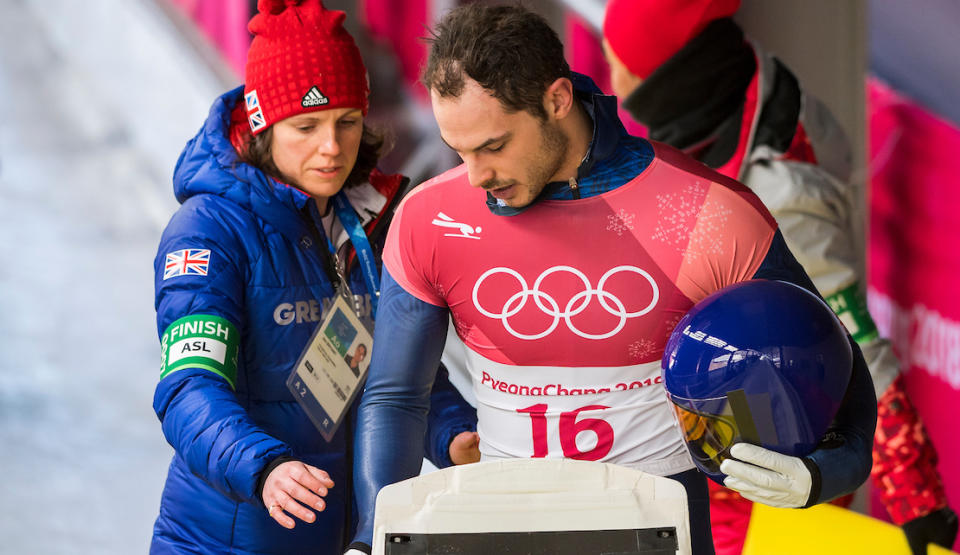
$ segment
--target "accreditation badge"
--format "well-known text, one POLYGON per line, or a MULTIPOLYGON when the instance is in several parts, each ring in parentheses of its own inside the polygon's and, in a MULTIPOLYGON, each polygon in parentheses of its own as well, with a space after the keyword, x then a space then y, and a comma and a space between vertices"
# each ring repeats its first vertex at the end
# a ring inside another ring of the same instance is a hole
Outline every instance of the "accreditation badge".
POLYGON ((331 441, 366 378, 372 351, 372 336, 342 296, 337 296, 326 317, 317 328, 286 383, 292 393, 327 442, 331 441))

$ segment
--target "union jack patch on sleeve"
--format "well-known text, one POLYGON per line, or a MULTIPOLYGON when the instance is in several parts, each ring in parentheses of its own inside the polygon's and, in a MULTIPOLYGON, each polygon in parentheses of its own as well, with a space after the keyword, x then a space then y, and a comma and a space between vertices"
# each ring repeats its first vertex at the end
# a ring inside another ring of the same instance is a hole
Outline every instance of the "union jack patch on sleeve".
POLYGON ((210 249, 183 249, 166 254, 163 279, 184 275, 197 275, 206 276, 208 273, 208 266, 210 258, 210 249))

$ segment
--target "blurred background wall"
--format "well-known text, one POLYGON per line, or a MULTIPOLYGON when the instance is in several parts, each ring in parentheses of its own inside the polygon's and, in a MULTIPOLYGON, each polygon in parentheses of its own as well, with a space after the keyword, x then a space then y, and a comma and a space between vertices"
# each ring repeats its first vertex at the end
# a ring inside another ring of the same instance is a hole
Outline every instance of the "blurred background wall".
POLYGON ((0 553, 146 553, 171 450, 164 441, 151 402, 160 363, 153 305, 153 260, 160 232, 177 205, 170 191, 171 170, 186 140, 198 129, 212 99, 226 84, 210 61, 220 64, 219 54, 206 59, 168 15, 165 6, 152 0, 3 1, 0 22, 0 288, 0 553))

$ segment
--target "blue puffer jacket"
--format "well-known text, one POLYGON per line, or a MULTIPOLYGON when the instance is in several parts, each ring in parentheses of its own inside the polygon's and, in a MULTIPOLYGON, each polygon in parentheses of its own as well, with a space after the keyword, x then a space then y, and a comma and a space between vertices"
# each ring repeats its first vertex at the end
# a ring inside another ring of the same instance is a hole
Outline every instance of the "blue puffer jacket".
MULTIPOLYGON (((242 87, 219 98, 199 134, 186 145, 175 170, 174 187, 180 206, 162 235, 155 264, 157 325, 161 335, 181 318, 200 315, 222 324, 223 335, 231 334, 230 348, 219 359, 227 365, 199 364, 169 372, 169 360, 155 391, 154 406, 166 437, 175 450, 154 531, 151 553, 340 553, 354 526, 351 480, 353 412, 329 443, 325 441, 284 385, 334 293, 324 268, 323 226, 315 224, 316 210, 308 195, 272 180, 255 168, 240 162, 229 138, 233 108, 242 100, 242 87), (278 456, 290 456, 327 471, 336 484, 326 497, 327 507, 311 525, 298 520, 295 529, 287 531, 269 517, 256 491, 261 470, 278 456)), ((373 174, 369 183, 351 189, 348 196, 376 246, 402 187, 401 177, 373 174)), ((444 418, 427 437, 427 450, 436 465, 449 465, 446 447, 457 432, 475 428, 473 410, 450 388, 435 388, 434 402, 444 418)), ((353 291, 369 312, 369 295, 355 263, 348 278, 353 291)))

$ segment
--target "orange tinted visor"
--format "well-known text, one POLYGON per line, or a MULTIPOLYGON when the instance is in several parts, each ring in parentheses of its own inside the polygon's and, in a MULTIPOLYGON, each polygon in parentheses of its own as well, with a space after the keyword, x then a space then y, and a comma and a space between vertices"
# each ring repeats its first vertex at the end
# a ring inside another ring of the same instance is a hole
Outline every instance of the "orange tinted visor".
POLYGON ((720 473, 719 465, 722 461, 729 457, 729 449, 740 434, 733 416, 717 415, 701 413, 673 404, 677 419, 691 455, 709 472, 720 473))

